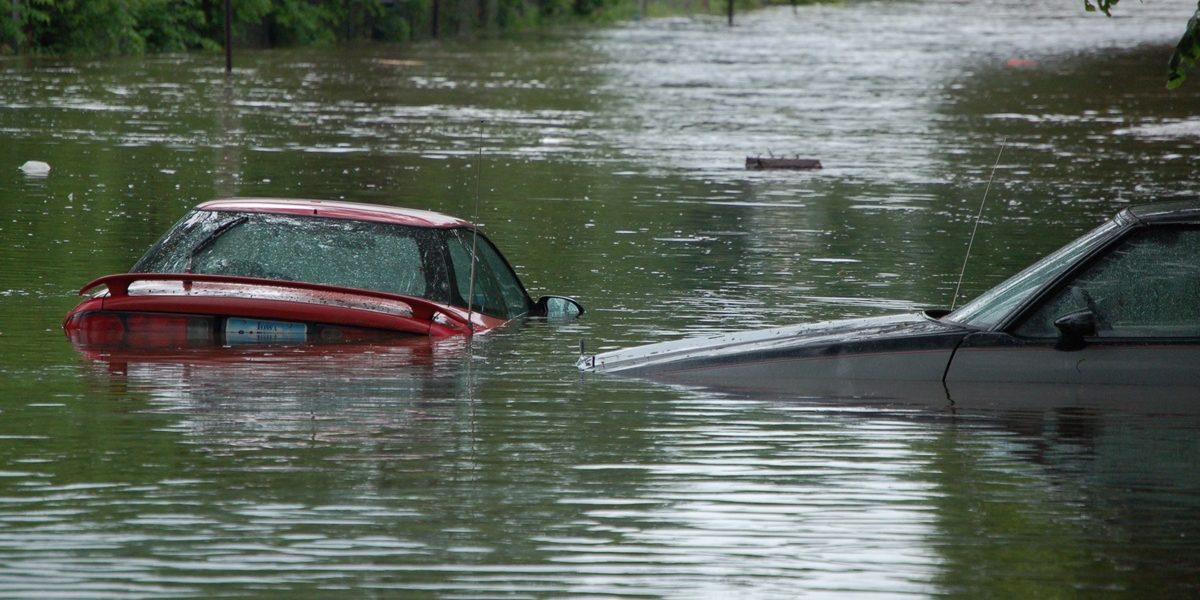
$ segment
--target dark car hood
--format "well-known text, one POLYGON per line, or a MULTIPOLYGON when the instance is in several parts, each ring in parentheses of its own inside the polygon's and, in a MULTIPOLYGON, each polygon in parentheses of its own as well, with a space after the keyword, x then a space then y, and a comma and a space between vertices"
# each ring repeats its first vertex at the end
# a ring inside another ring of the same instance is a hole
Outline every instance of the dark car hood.
POLYGON ((924 313, 910 313, 898 315, 840 320, 683 339, 640 346, 581 357, 577 363, 579 370, 605 373, 646 372, 677 363, 694 360, 711 360, 751 353, 783 351, 810 346, 820 346, 834 344, 856 344, 905 338, 942 335, 953 332, 969 332, 963 326, 937 320, 924 313))

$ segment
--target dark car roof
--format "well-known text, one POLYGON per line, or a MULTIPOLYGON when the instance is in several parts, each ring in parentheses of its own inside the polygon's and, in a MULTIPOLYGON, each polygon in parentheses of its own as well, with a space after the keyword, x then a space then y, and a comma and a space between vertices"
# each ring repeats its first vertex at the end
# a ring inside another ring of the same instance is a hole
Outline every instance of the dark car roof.
POLYGON ((471 223, 454 217, 430 211, 372 204, 336 201, 300 199, 262 198, 231 198, 205 202, 197 206, 195 210, 247 212, 317 216, 329 218, 387 223, 429 228, 474 227, 471 223))
POLYGON ((1141 222, 1149 224, 1200 223, 1200 200, 1180 200, 1159 202, 1131 207, 1122 212, 1141 222))

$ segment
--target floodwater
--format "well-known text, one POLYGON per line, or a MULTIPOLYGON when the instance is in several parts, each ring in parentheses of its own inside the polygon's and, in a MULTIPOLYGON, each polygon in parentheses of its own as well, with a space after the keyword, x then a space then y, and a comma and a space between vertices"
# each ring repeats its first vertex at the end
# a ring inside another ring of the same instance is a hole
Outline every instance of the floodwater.
POLYGON ((1200 78, 1173 94, 1163 90, 1165 59, 1195 6, 1190 0, 1120 4, 1117 19, 1086 14, 1078 1, 850 2, 741 14, 732 29, 720 17, 650 20, 607 29, 492 41, 238 53, 230 79, 215 54, 103 60, 7 58, 0 65, 0 597, 208 597, 607 598, 1182 597, 1200 595, 1200 407, 1186 390, 991 387, 948 399, 943 389, 916 390, 904 403, 805 397, 745 398, 612 377, 580 377, 573 365, 581 339, 591 352, 696 334, 949 305, 972 225, 995 167, 961 296, 970 298, 1128 204, 1194 195, 1200 176, 1200 78), (197 202, 228 195, 339 198, 433 209, 478 220, 509 257, 532 292, 576 295, 589 309, 578 323, 525 322, 471 341, 413 341, 363 347, 224 349, 177 355, 92 355, 71 348, 58 324, 85 281, 128 268, 160 233, 197 202), (744 171, 747 155, 818 157, 826 168, 815 172, 744 171), (17 168, 28 159, 51 163, 49 176, 26 176, 17 168))

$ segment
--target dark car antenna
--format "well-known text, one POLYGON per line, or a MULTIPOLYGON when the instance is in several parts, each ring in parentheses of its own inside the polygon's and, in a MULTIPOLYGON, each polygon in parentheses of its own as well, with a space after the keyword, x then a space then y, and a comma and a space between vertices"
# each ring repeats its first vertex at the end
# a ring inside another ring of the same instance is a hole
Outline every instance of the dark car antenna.
POLYGON ((975 219, 964 260, 960 272, 952 300, 950 310, 954 311, 969 258, 978 227, 981 219, 988 194, 994 178, 995 173, 1006 145, 1007 137, 1005 136, 1002 140, 1001 146, 999 150, 980 204, 979 210, 975 219))

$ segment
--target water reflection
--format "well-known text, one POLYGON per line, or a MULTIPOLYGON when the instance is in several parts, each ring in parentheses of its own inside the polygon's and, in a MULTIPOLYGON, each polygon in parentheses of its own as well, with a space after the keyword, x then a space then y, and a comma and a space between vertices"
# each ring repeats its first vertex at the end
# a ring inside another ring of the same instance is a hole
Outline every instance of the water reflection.
POLYGON ((315 344, 295 346, 266 345, 188 348, 173 352, 80 348, 92 387, 145 396, 153 411, 187 416, 172 427, 218 453, 221 446, 270 448, 273 444, 326 443, 349 436, 362 440, 398 431, 459 418, 456 409, 442 415, 443 408, 471 404, 471 341, 459 339, 400 338, 394 341, 365 344, 315 344))
POLYGON ((761 597, 790 596, 797 588, 853 595, 983 594, 995 591, 999 574, 1022 573, 1010 589, 1071 589, 1083 568, 1090 583, 1134 589, 1146 582, 1185 592, 1197 565, 1188 552, 1153 558, 1161 538, 1194 532, 1192 522, 1196 413, 1133 404, 1080 406, 1087 395, 1077 388, 981 388, 978 406, 916 406, 843 400, 748 400, 617 380, 567 385, 533 375, 540 367, 516 357, 554 338, 554 332, 535 325, 474 347, 386 346, 346 353, 305 353, 292 349, 230 349, 188 356, 86 356, 90 389, 108 391, 53 407, 32 405, 8 412, 17 424, 38 422, 33 413, 79 404, 104 433, 90 449, 112 467, 63 480, 63 462, 85 464, 42 439, 4 439, 0 445, 12 465, 5 522, 6 586, 16 591, 67 579, 90 591, 113 585, 147 595, 237 589, 248 584, 306 590, 349 584, 416 593, 434 586, 446 593, 511 593, 661 597, 718 596, 752 588, 761 597), (1114 530, 1135 536, 1141 550, 1128 550, 1114 530), (1176 508, 1154 511, 1151 525, 1139 511, 1165 503, 1176 508), (520 377, 496 379, 495 360, 520 377), (1031 402, 1039 392, 1061 405, 1031 402))

